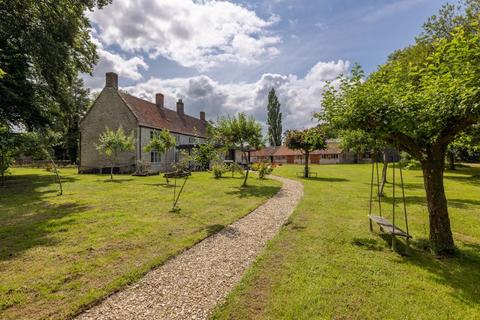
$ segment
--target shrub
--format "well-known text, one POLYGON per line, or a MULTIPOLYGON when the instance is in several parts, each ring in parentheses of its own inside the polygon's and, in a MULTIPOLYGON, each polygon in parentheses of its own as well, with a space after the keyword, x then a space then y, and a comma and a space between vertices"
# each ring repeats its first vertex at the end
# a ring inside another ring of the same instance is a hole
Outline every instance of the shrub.
POLYGON ((242 176, 244 176, 244 168, 240 165, 238 163, 232 162, 228 167, 228 171, 230 171, 232 175, 233 178, 234 176, 235 173, 239 173, 242 176))
POLYGON ((263 162, 258 164, 258 174, 260 179, 264 179, 266 175, 272 173, 273 169, 272 165, 270 163, 266 162, 263 162))
POLYGON ((212 171, 215 179, 218 179, 222 177, 223 173, 225 173, 227 170, 226 166, 224 164, 216 163, 212 166, 212 171))

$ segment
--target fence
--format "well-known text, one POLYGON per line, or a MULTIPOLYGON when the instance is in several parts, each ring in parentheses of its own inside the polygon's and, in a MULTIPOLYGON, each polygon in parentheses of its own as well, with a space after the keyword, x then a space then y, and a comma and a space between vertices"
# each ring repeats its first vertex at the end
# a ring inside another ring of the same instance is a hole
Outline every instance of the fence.
MULTIPOLYGON (((35 160, 19 159, 14 162, 13 167, 21 167, 42 168, 47 168, 52 166, 51 161, 49 160, 35 160)), ((72 165, 70 161, 68 160, 55 160, 55 163, 57 167, 76 167, 76 165, 72 165)))

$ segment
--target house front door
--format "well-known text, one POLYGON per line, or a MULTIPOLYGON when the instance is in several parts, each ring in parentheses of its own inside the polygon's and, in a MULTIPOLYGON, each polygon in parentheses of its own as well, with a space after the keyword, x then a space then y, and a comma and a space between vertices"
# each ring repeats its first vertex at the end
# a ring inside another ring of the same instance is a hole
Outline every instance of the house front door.
POLYGON ((287 158, 287 163, 289 164, 293 164, 294 162, 294 156, 292 155, 288 155, 287 158))

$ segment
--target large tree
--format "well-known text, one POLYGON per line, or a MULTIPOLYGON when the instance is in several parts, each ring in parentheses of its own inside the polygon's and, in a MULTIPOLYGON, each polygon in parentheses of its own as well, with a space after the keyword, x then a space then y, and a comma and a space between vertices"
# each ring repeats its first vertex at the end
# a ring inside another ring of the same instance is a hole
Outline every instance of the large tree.
POLYGON ((246 186, 250 167, 248 153, 252 150, 261 148, 264 145, 262 137, 262 129, 260 124, 252 117, 247 117, 244 113, 240 113, 235 117, 225 117, 219 119, 214 129, 215 139, 220 142, 228 148, 232 148, 241 151, 245 162, 246 172, 242 186, 246 186))
POLYGON ((280 111, 280 105, 274 88, 272 88, 269 93, 268 98, 268 104, 267 109, 268 111, 267 116, 268 134, 268 138, 270 146, 280 146, 282 143, 282 114, 280 111))
POLYGON ((303 153, 305 158, 304 177, 307 178, 309 177, 309 157, 311 152, 317 150, 326 149, 326 142, 325 133, 320 126, 318 127, 310 128, 302 131, 296 130, 291 130, 287 131, 286 136, 286 146, 293 150, 299 150, 303 153))
POLYGON ((421 162, 427 199, 430 224, 430 239, 432 250, 435 254, 446 255, 455 252, 443 181, 443 176, 447 147, 461 132, 480 121, 480 45, 478 15, 465 22, 454 24, 448 35, 424 36, 413 45, 397 52, 390 56, 387 62, 365 80, 359 67, 353 68, 351 77, 342 77, 340 88, 331 87, 325 94, 323 102, 326 117, 332 124, 348 129, 358 129, 375 135, 407 152, 421 162))
POLYGON ((10 0, 0 2, 0 68, 4 73, 0 80, 0 118, 2 122, 11 125, 22 125, 29 129, 53 123, 63 113, 68 111, 69 89, 77 77, 79 72, 91 72, 97 58, 95 46, 91 40, 90 31, 91 26, 85 12, 107 4, 112 0, 10 0))

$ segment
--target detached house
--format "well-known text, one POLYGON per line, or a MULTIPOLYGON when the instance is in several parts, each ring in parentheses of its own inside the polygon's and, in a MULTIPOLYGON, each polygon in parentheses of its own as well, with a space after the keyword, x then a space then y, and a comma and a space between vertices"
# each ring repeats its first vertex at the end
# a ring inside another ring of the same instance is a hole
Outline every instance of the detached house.
POLYGON ((105 86, 90 109, 80 123, 80 164, 79 173, 102 172, 105 168, 110 168, 110 164, 105 157, 99 154, 96 148, 100 134, 104 132, 107 127, 115 131, 121 125, 127 133, 133 132, 136 144, 136 152, 125 152, 119 155, 117 167, 113 170, 120 172, 134 172, 138 161, 147 161, 151 163, 152 169, 160 171, 170 170, 171 165, 180 159, 180 148, 173 148, 164 154, 160 154, 155 151, 145 153, 144 148, 148 143, 155 130, 167 129, 176 137, 177 146, 193 145, 204 142, 206 135, 206 121, 204 112, 200 112, 198 118, 185 114, 184 109, 184 104, 180 98, 176 104, 176 110, 167 109, 164 104, 164 95, 160 93, 156 94, 154 103, 138 98, 118 90, 118 75, 110 71, 106 76, 105 86))

